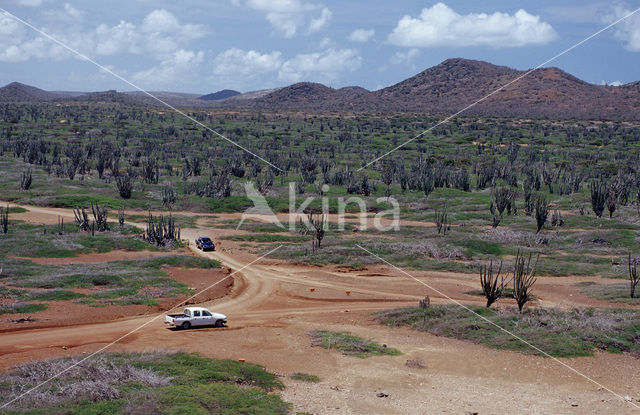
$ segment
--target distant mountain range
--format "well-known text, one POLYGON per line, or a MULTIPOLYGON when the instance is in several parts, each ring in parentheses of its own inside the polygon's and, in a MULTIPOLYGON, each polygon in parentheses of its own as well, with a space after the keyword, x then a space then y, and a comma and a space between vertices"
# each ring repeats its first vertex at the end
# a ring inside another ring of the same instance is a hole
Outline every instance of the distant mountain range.
MULTIPOLYGON (((557 68, 545 68, 527 72, 479 61, 458 58, 447 60, 397 84, 373 92, 359 87, 332 88, 317 83, 301 82, 286 87, 240 94, 236 91, 224 90, 205 95, 158 92, 151 93, 169 104, 181 107, 202 107, 271 110, 364 111, 413 112, 448 114, 454 113, 482 99, 480 103, 468 109, 467 113, 490 116, 601 119, 640 119, 640 81, 616 87, 589 84, 557 68)), ((101 100, 160 104, 143 92, 118 93, 113 91, 99 93, 51 92, 15 82, 0 88, 0 102, 29 102, 71 100, 101 100)))

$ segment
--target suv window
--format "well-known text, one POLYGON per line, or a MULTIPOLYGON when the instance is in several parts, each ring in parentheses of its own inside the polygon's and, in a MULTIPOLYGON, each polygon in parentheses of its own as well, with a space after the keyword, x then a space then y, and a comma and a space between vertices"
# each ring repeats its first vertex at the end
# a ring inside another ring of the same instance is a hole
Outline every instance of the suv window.
POLYGON ((207 311, 202 311, 202 316, 207 317, 211 317, 211 313, 207 311))
POLYGON ((200 315, 200 311, 196 310, 195 312, 194 310, 194 317, 199 317, 200 315))

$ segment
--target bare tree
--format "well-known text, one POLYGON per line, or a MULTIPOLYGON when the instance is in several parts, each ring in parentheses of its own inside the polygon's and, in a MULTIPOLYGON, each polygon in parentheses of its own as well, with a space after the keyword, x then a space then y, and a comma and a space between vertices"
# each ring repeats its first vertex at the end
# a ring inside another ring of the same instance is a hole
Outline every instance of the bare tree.
POLYGON ((313 212, 309 212, 307 216, 307 220, 305 223, 301 218, 299 221, 300 228, 299 233, 307 235, 312 235, 314 239, 312 241, 312 252, 314 252, 320 248, 322 239, 324 238, 326 230, 326 222, 327 220, 326 215, 318 214, 313 212))
POLYGON ((535 268, 536 268, 539 255, 536 256, 535 263, 531 267, 531 260, 532 256, 531 252, 527 260, 521 255, 518 249, 514 266, 513 285, 514 283, 513 295, 516 300, 520 313, 522 310, 524 305, 531 300, 531 295, 530 290, 536 281, 535 274, 535 268))
POLYGON ((487 300, 486 307, 490 307, 495 302, 500 299, 503 294, 505 282, 504 281, 504 275, 500 275, 502 267, 502 261, 497 271, 494 275, 492 262, 491 260, 489 266, 483 265, 480 269, 480 281, 483 294, 487 300))
POLYGON ((396 168, 395 163, 391 162, 386 162, 383 166, 380 176, 380 180, 386 185, 386 196, 388 202, 391 192, 391 185, 393 181, 396 172, 396 168))

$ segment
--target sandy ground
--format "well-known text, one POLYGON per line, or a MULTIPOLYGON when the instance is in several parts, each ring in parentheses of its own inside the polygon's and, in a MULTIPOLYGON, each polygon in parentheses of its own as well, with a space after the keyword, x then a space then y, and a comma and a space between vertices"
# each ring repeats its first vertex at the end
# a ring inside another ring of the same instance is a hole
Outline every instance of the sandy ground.
MULTIPOLYGON (((301 266, 267 258, 259 259, 226 240, 218 251, 197 254, 217 259, 238 273, 227 275, 235 281, 230 294, 201 304, 228 315, 229 327, 195 329, 187 331, 169 329, 163 325, 163 314, 137 315, 99 323, 0 333, 0 371, 30 359, 94 352, 125 335, 107 351, 171 349, 189 351, 216 358, 247 359, 282 375, 287 387, 282 393, 284 399, 294 403, 294 410, 322 414, 462 414, 469 411, 484 414, 639 414, 640 384, 640 360, 627 354, 598 353, 595 357, 556 360, 485 348, 478 345, 405 329, 380 326, 371 319, 371 311, 416 304, 419 298, 429 294, 434 304, 450 301, 389 267, 378 266, 352 272, 326 267, 301 266), (312 346, 307 333, 314 329, 344 330, 400 349, 404 355, 359 359, 312 346), (302 372, 318 375, 322 380, 318 385, 293 381, 286 375, 302 372), (421 360, 426 367, 418 369, 405 366, 408 359, 421 360), (379 398, 375 394, 383 390, 390 396, 379 398), (584 377, 565 367, 563 363, 582 373, 584 377), (606 388, 630 400, 626 401, 611 393, 606 388)), ((553 278, 539 277, 534 290, 540 305, 567 308, 575 306, 613 306, 607 302, 591 299, 579 293, 574 284, 598 278, 553 278)), ((457 300, 481 303, 481 299, 466 292, 477 288, 477 276, 468 274, 410 271, 416 278, 457 300)), ((182 236, 191 240, 204 232, 215 239, 227 233, 226 229, 202 228, 182 230, 182 236)), ((40 223, 71 211, 36 208, 40 223)), ((191 274, 180 277, 196 289, 209 282, 191 274)))

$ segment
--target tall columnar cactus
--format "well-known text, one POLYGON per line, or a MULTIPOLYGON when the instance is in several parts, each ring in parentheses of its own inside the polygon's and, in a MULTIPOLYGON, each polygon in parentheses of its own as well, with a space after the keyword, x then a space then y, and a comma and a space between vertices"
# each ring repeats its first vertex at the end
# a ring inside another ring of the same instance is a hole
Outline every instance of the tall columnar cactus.
POLYGON ((91 206, 93 217, 94 217, 95 229, 99 232, 109 231, 110 229, 109 225, 107 221, 107 208, 105 207, 100 208, 98 204, 93 204, 92 202, 91 206))
POLYGON ((30 187, 32 183, 32 172, 30 168, 28 168, 22 172, 21 181, 21 182, 20 186, 22 190, 28 190, 30 187))
POLYGON ((601 217, 604 210, 608 192, 605 184, 598 180, 593 180, 590 185, 590 189, 591 201, 593 210, 597 217, 601 217))
POLYGON ((8 215, 9 209, 8 204, 5 209, 0 208, 0 223, 2 230, 3 233, 6 234, 8 233, 8 215))
POLYGON ((143 235, 143 239, 152 244, 159 246, 164 246, 167 242, 171 242, 180 240, 180 228, 176 228, 175 224, 175 220, 170 213, 166 221, 164 216, 160 215, 157 220, 154 220, 153 215, 149 212, 147 223, 147 229, 143 235))

